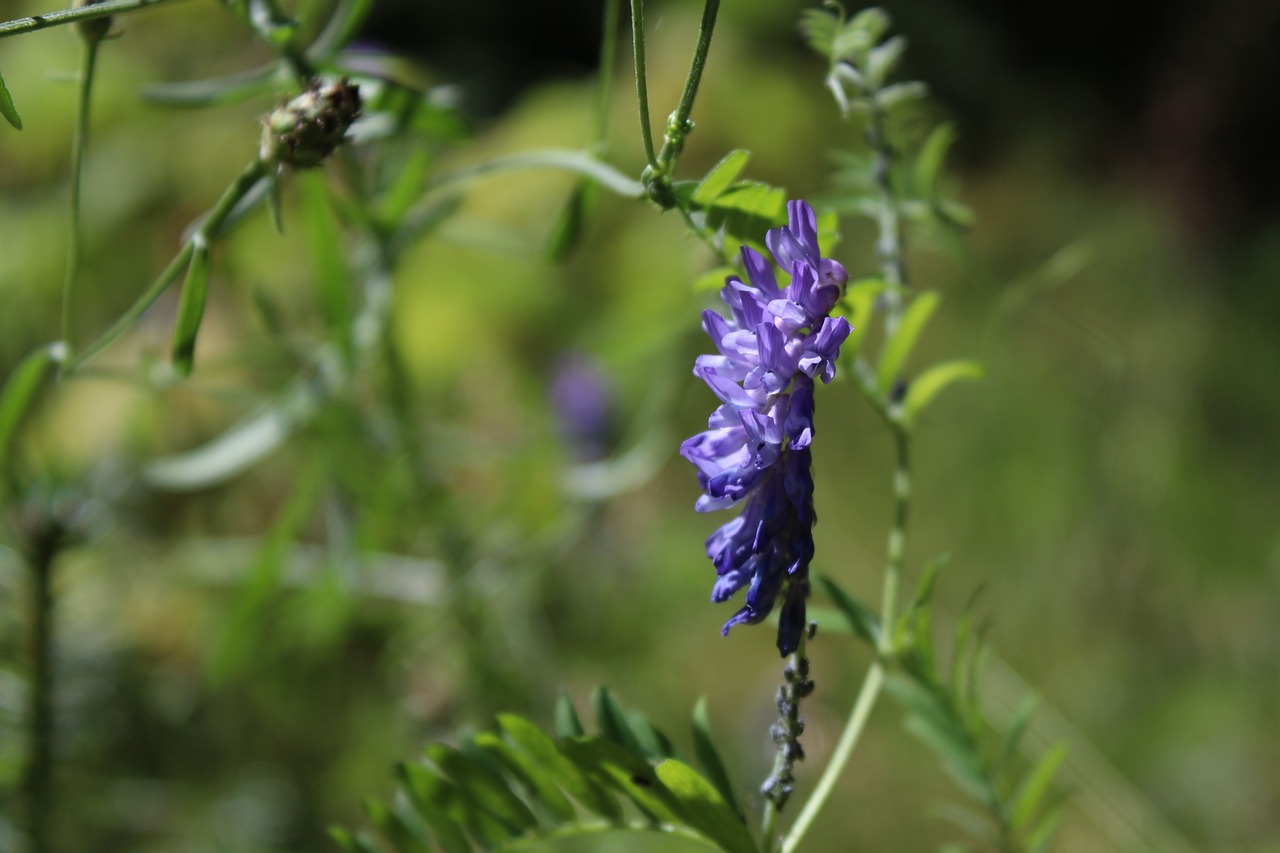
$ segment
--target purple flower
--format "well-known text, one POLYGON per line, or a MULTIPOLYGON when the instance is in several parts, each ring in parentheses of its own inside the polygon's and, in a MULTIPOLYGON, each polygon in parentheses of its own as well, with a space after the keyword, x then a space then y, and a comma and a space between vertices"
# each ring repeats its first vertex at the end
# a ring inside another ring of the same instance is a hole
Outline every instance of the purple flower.
POLYGON ((831 381, 841 345, 852 329, 846 319, 827 316, 843 293, 848 274, 838 262, 821 257, 814 212, 803 200, 788 202, 788 227, 770 230, 765 241, 776 262, 791 275, 788 285, 779 288, 773 267, 765 257, 744 245, 742 251, 748 282, 731 275, 720 293, 730 316, 704 311, 703 326, 718 352, 697 357, 694 371, 723 402, 710 417, 707 430, 684 441, 680 453, 696 467, 703 492, 694 507, 701 513, 743 504, 741 514, 718 529, 706 542, 706 551, 718 574, 711 600, 721 603, 745 589, 745 602, 723 627, 763 622, 782 596, 777 646, 784 657, 796 649, 805 627, 805 602, 809 591, 808 568, 814 552, 812 529, 815 520, 809 446, 813 436, 814 378, 831 381))

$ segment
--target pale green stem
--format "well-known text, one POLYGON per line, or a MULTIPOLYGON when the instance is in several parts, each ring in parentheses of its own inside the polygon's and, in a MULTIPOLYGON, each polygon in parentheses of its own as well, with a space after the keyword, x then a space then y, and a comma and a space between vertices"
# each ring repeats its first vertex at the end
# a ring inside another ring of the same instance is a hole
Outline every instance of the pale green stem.
POLYGON ((902 251, 902 229, 899 207, 892 185, 891 171, 893 162, 893 153, 884 130, 885 113, 872 94, 867 100, 870 106, 870 116, 867 131, 867 141, 873 152, 871 174, 879 194, 878 216, 879 236, 876 249, 883 279, 888 284, 883 297, 886 311, 885 326, 886 337, 891 337, 897 328, 901 312, 902 302, 901 290, 906 284, 906 274, 902 251))
POLYGON ((0 38, 39 30, 126 13, 174 1, 175 0, 104 0, 104 2, 88 6, 57 11, 46 14, 15 19, 0 23, 0 38))
POLYGON ((66 356, 69 361, 75 356, 76 337, 77 289, 82 247, 81 196, 83 169, 88 143, 91 92, 100 38, 85 38, 84 42, 77 117, 73 135, 68 240, 62 304, 62 339, 67 347, 66 356))
POLYGON ((72 374, 129 330, 142 315, 187 268, 196 242, 210 243, 237 205, 267 173, 268 165, 260 160, 254 160, 224 192, 222 196, 201 222, 169 264, 152 284, 118 319, 67 366, 65 374, 72 374))
POLYGON ((562 149, 546 149, 526 152, 499 158, 471 166, 466 166, 441 175, 431 182, 429 189, 434 190, 457 184, 465 184, 481 178, 506 172, 538 168, 555 168, 570 171, 592 179, 624 197, 639 198, 644 195, 644 187, 624 174, 602 162, 587 156, 581 151, 562 149))
POLYGON ((650 169, 658 169, 658 156, 653 149, 653 129, 649 124, 649 85, 645 72, 644 45, 644 0, 631 0, 631 36, 632 56, 636 70, 636 100, 640 105, 640 141, 644 143, 644 158, 649 164, 650 169))
MULTIPOLYGON (((609 100, 618 39, 618 28, 620 0, 604 0, 604 15, 596 97, 594 139, 597 149, 602 149, 606 137, 609 100)), ((600 150, 596 150, 597 155, 604 153, 600 150)))

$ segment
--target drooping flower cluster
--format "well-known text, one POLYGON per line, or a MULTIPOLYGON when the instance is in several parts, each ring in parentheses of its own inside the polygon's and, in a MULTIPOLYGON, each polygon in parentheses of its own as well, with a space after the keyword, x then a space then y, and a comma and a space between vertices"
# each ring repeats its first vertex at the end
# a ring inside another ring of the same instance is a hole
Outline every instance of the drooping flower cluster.
POLYGON ((729 319, 709 309, 703 313, 703 327, 718 349, 718 354, 698 356, 694 370, 723 402, 709 418, 707 430, 684 441, 680 453, 697 467, 703 493, 695 507, 702 513, 746 503, 740 515, 717 530, 706 542, 706 552, 718 572, 711 601, 724 602, 745 586, 745 604, 722 628, 725 635, 733 625, 760 623, 782 596, 777 646, 784 657, 796 649, 805 626, 805 601, 809 592, 808 568, 814 552, 812 529, 815 520, 809 446, 813 436, 814 378, 831 381, 840 347, 852 329, 846 319, 827 316, 843 293, 848 274, 838 262, 821 257, 813 209, 801 199, 788 202, 788 227, 768 231, 766 244, 779 266, 790 273, 790 284, 779 289, 772 266, 764 256, 744 245, 742 254, 749 281, 730 275, 720 295, 731 311, 729 319))

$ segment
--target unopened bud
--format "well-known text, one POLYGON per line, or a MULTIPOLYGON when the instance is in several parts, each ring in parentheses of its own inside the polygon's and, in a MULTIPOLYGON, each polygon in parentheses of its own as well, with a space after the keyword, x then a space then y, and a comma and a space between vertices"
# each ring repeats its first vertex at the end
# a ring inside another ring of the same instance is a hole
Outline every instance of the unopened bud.
POLYGON ((264 119, 260 150, 260 158, 266 162, 286 164, 299 168, 310 168, 318 165, 344 141, 347 130, 360 114, 361 102, 358 87, 344 78, 335 82, 315 80, 307 90, 271 113, 264 119))
MULTIPOLYGON (((77 21, 75 25, 77 30, 82 38, 91 43, 99 42, 107 36, 111 28, 113 21, 111 15, 77 21)), ((83 8, 104 2, 104 0, 75 0, 72 8, 83 8)))

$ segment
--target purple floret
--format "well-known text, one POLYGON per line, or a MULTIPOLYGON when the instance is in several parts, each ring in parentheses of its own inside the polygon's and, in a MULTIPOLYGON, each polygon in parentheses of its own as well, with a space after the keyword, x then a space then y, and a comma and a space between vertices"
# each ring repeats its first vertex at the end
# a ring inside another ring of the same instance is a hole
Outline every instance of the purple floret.
POLYGON ((780 595, 783 601, 776 645, 784 657, 796 650, 805 627, 805 601, 809 591, 808 568, 813 555, 812 527, 815 521, 809 446, 813 436, 814 378, 831 381, 841 345, 852 329, 846 319, 828 316, 843 293, 848 274, 837 261, 821 257, 814 211, 802 200, 788 202, 788 227, 770 230, 765 241, 778 265, 790 273, 790 283, 779 289, 773 266, 764 256, 746 246, 741 250, 748 281, 730 275, 720 295, 731 316, 704 311, 703 327, 719 352, 698 357, 694 371, 723 402, 708 421, 708 429, 682 443, 681 454, 696 466, 703 493, 695 506, 700 513, 742 505, 742 513, 707 538, 706 550, 718 573, 711 600, 722 603, 746 588, 744 604, 724 625, 723 634, 736 624, 757 624, 768 617, 780 595))

